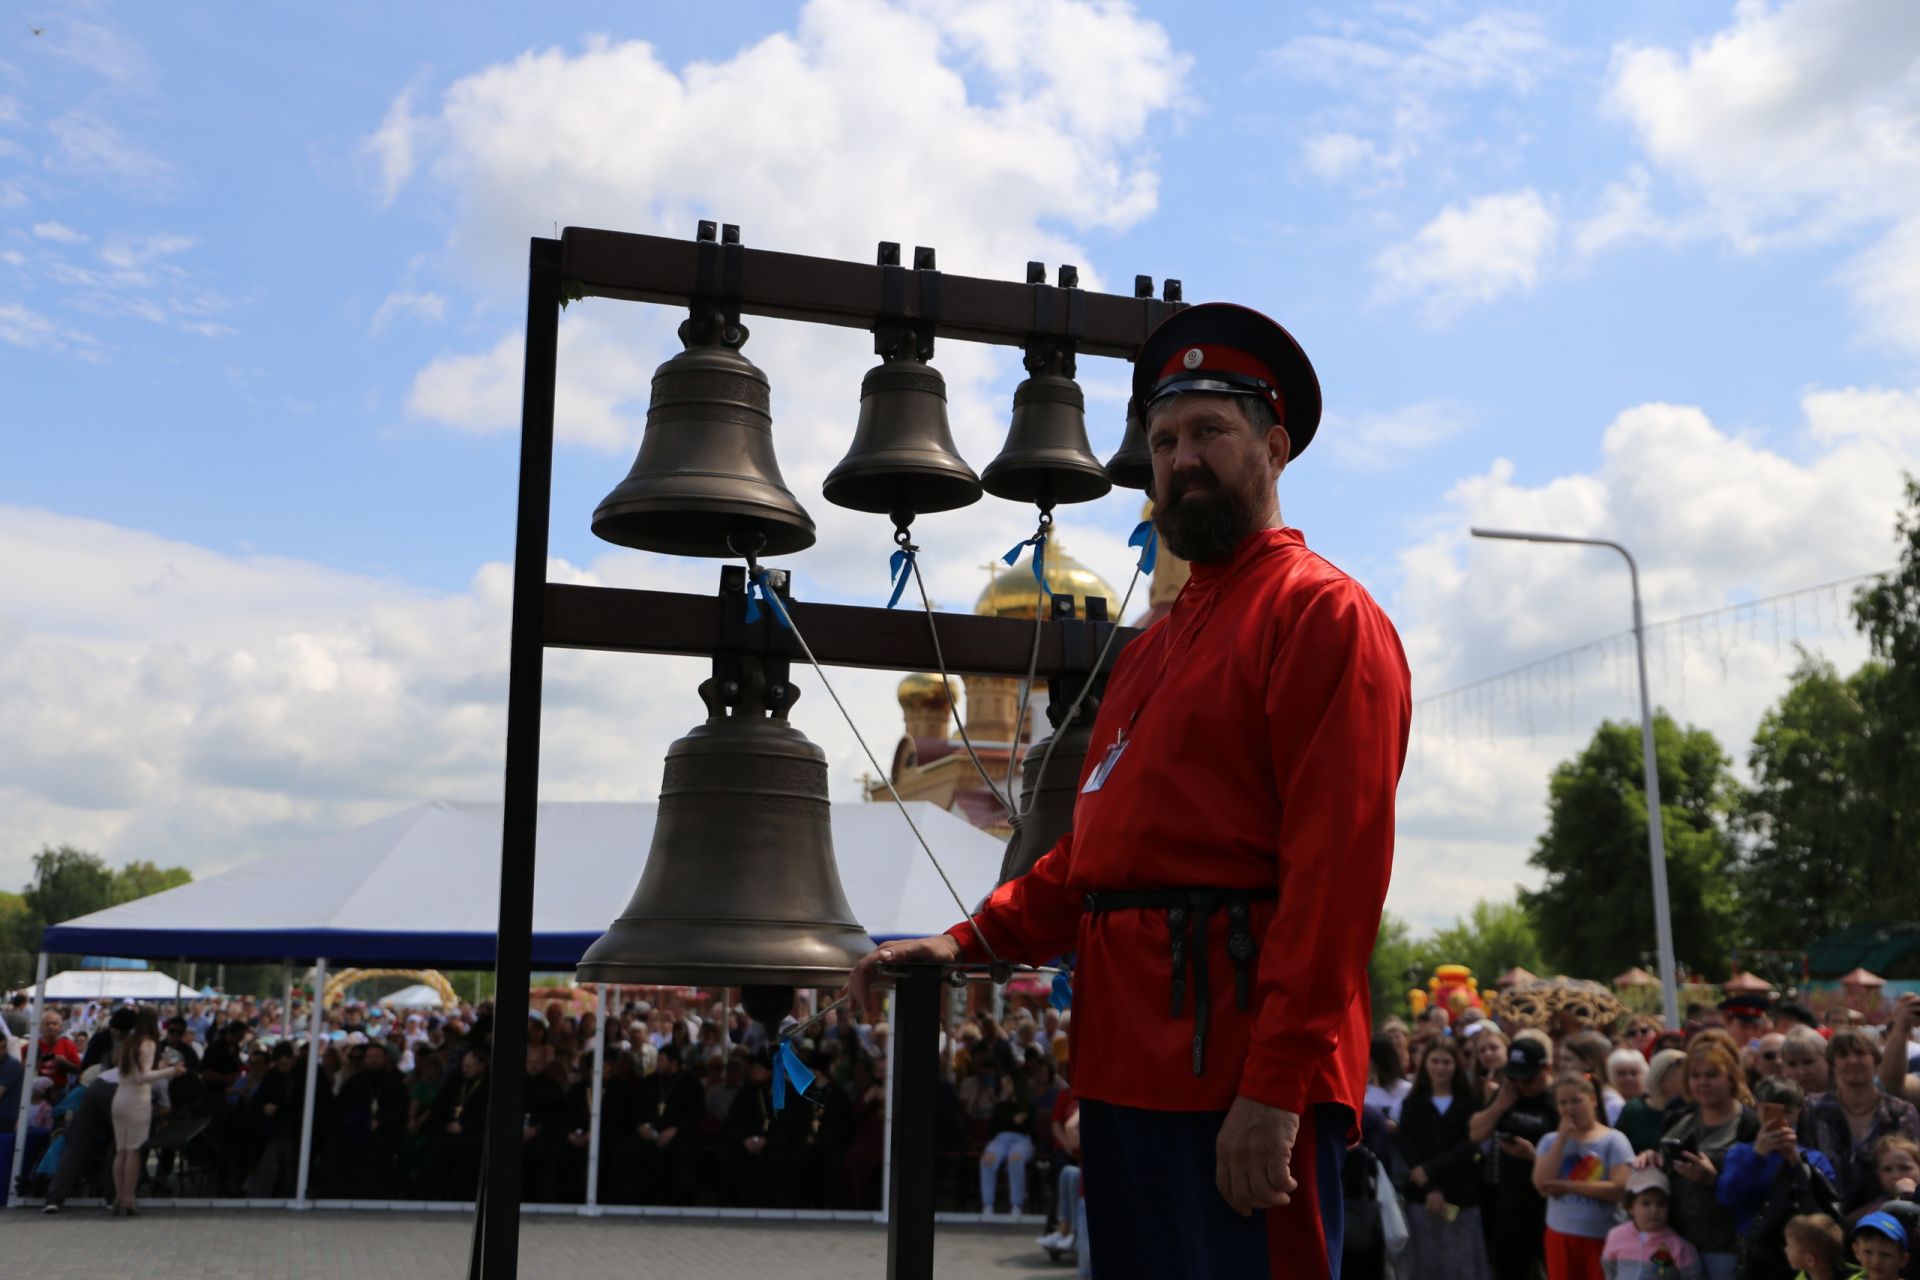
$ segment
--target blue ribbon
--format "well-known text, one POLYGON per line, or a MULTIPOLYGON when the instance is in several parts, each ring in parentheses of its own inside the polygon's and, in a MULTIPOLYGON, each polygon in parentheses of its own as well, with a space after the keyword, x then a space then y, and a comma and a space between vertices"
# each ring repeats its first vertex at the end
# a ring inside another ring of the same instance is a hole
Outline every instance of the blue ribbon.
POLYGON ((1138 562, 1141 572, 1149 575, 1153 573, 1157 557, 1157 532, 1150 520, 1143 520, 1134 529, 1128 540, 1128 545, 1142 548, 1142 553, 1138 562))
POLYGON ((759 600, 764 599, 768 604, 776 620, 785 628, 792 629, 792 624, 776 592, 769 587, 765 569, 752 574, 749 586, 745 621, 750 624, 760 621, 761 615, 759 600))
POLYGON ((1072 1001, 1071 975, 1074 967, 1075 953, 1069 952, 1058 958, 1056 962, 1058 970, 1052 981, 1049 997, 1049 1004, 1056 1010, 1064 1011, 1070 1008, 1072 1001))
POLYGON ((1032 566, 1033 573, 1043 595, 1051 598, 1053 594, 1045 579, 1044 562, 1045 546, 1048 534, 1043 531, 1014 545, 1003 557, 1003 561, 1010 566, 1017 562, 1022 548, 1029 546, 1033 547, 1032 566))
POLYGON ((1049 1002, 1054 1009, 1064 1011, 1070 1008, 1072 1001, 1072 992, 1070 974, 1061 971, 1053 977, 1049 1002))
POLYGON ((908 549, 895 550, 890 557, 890 580, 892 584, 892 590, 887 606, 890 609, 896 606, 911 575, 911 568, 915 559, 915 551, 908 549))
POLYGON ((786 1104, 786 1087, 789 1079, 798 1094, 804 1098, 806 1091, 816 1082, 813 1073, 800 1060, 790 1040, 781 1039, 774 1063, 771 1104, 775 1113, 781 1112, 786 1104))

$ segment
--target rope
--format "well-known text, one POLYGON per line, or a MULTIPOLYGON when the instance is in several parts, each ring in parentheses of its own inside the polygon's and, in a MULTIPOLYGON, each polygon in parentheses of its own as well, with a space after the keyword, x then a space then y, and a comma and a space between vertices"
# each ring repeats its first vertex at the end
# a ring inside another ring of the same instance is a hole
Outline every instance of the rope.
MULTIPOLYGON (((782 624, 790 630, 804 655, 842 716, 873 769, 885 785, 890 796, 957 906, 969 924, 973 924, 973 914, 963 900, 893 785, 889 771, 882 768, 804 637, 767 578, 767 571, 759 567, 756 555, 737 548, 729 537, 728 546, 745 559, 751 580, 758 583, 763 597, 782 624)), ((994 965, 1003 963, 982 930, 975 924, 975 935, 994 965)))

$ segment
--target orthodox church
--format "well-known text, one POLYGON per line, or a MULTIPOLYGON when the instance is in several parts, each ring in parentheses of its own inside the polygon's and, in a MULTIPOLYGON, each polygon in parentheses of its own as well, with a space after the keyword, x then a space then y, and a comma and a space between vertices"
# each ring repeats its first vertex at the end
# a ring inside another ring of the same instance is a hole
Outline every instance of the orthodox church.
MULTIPOLYGON (((972 824, 1004 839, 1012 833, 1006 814, 980 776, 956 728, 955 705, 939 673, 908 674, 897 687, 905 730, 894 752, 889 775, 902 800, 925 800, 962 815, 972 824)), ((1047 736, 1045 682, 1036 682, 1023 722, 1016 728, 1021 681, 1011 677, 951 676, 951 693, 963 696, 965 734, 980 762, 1004 790, 1010 771, 1016 788, 1020 763, 1033 740, 1047 736)), ((1025 561, 995 573, 973 607, 976 615, 1032 620, 1048 607, 1029 566, 1025 561)), ((1103 595, 1114 609, 1120 604, 1119 592, 1069 554, 1056 533, 1049 545, 1044 571, 1050 591, 1082 599, 1103 595)), ((1166 613, 1188 577, 1188 565, 1161 546, 1149 585, 1148 608, 1130 624, 1144 629, 1166 613)), ((867 800, 888 800, 886 787, 876 780, 866 786, 867 800)))

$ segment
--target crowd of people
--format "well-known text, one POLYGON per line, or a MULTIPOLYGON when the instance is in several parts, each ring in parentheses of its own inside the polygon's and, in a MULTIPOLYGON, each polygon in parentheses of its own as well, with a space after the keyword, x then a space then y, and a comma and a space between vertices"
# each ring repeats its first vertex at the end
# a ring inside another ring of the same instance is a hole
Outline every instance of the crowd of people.
MULTIPOLYGON (((1620 1027, 1521 1028, 1435 1009, 1411 1026, 1390 1018, 1374 1038, 1361 1142, 1348 1154, 1347 1276, 1404 1280, 1630 1280, 1657 1275, 1732 1280, 1914 1275, 1908 1240, 1920 1227, 1920 1075, 1909 1074, 1920 997, 1904 997, 1886 1027, 1826 1026, 1802 1005, 1741 1000, 1689 1010, 1684 1031, 1641 1016, 1620 1027)), ((741 1008, 702 999, 622 1002, 605 1033, 598 1161, 590 1161, 596 1014, 555 1000, 529 1020, 522 1130, 524 1200, 584 1203, 591 1166, 599 1203, 872 1210, 881 1205, 888 1029, 830 1011, 788 1031, 814 1083, 775 1108, 773 1038, 741 1008)), ((29 1108, 21 1187, 54 1211, 90 1189, 129 1214, 144 1194, 283 1199, 295 1194, 307 1075, 307 1006, 240 998, 152 1008, 85 1006, 43 1012, 30 1083, 19 1001, 8 1011, 8 1043, 0 1061, 0 1153, 9 1150, 21 1106, 29 1108)), ((317 1075, 308 1193, 314 1199, 470 1201, 476 1193, 493 1061, 490 1006, 408 1014, 350 1001, 327 1011, 317 1075)), ((935 1160, 941 1209, 1044 1215, 1049 1253, 1087 1255, 1065 1016, 1046 1006, 955 1018, 942 1038, 935 1160)))
POLYGON ((1804 1005, 1746 996, 1688 1010, 1684 1030, 1664 1030, 1654 1018, 1635 1018, 1615 1032, 1570 1022, 1547 1029, 1513 1027, 1435 1010, 1411 1027, 1391 1019, 1375 1035, 1362 1133, 1363 1162, 1380 1172, 1372 1187, 1349 1180, 1350 1220, 1361 1228, 1348 1242, 1348 1276, 1452 1280, 1603 1280, 1675 1277, 1712 1280, 1822 1280, 1859 1273, 1875 1280, 1914 1275, 1920 1219, 1920 1076, 1911 1074, 1920 997, 1906 996, 1880 1031, 1849 1019, 1828 1027, 1804 1005))
MULTIPOLYGON (((555 1000, 529 1020, 524 1090, 522 1199, 530 1203, 585 1203, 590 1165, 597 1166, 597 1203, 876 1210, 881 1206, 888 1029, 826 1013, 791 1037, 814 1082, 802 1097, 775 1108, 770 1033, 738 1006, 672 999, 623 1002, 605 1033, 598 1161, 590 1160, 596 1014, 555 1000)), ((7 1009, 10 1041, 0 1064, 0 1149, 8 1156, 21 1104, 29 1108, 20 1192, 43 1197, 50 1212, 91 1191, 134 1213, 139 1195, 284 1199, 296 1194, 309 1045, 306 1005, 240 998, 138 1008, 92 1004, 44 1011, 32 1085, 22 1089, 26 1043, 22 1001, 7 1009)), ((328 1011, 316 1075, 308 1197, 369 1201, 471 1200, 477 1191, 493 1061, 491 1005, 407 1014, 349 1001, 328 1011)), ((979 1179, 943 1178, 941 1209, 971 1210, 999 1199, 1014 1215, 1052 1200, 1064 1121, 1066 1035, 1054 1010, 972 1015, 943 1048, 941 1148, 946 1169, 978 1168, 979 1179)))

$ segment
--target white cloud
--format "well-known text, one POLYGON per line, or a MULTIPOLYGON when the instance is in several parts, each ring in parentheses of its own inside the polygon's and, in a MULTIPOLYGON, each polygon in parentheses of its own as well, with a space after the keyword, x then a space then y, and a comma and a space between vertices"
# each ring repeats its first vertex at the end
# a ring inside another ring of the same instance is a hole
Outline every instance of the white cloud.
POLYGON ((1309 137, 1303 145, 1306 160, 1310 169, 1320 177, 1330 180, 1338 180, 1361 170, 1379 170, 1397 168, 1400 160, 1397 154, 1385 152, 1372 140, 1341 131, 1337 131, 1309 137))
POLYGON ((0 341, 22 349, 72 354, 89 361, 101 359, 101 346, 93 336, 65 325, 16 302, 0 302, 0 341))
POLYGON ((1682 52, 1658 46, 1622 45, 1614 54, 1607 99, 1610 109, 1632 126, 1650 161, 1698 198, 1703 225, 1746 252, 1881 229, 1885 236, 1843 275, 1877 338, 1920 350, 1920 318, 1896 296, 1902 282, 1920 274, 1920 232, 1912 231, 1920 204, 1920 8, 1897 0, 1787 0, 1781 4, 1742 3, 1729 26, 1682 52))
POLYGON ((44 158, 48 167, 85 176, 110 180, 144 195, 163 195, 175 185, 174 169, 163 158, 123 136, 113 124, 89 112, 73 111, 54 119, 48 127, 58 145, 56 151, 44 158))
MULTIPOLYGON (((236 330, 215 318, 242 307, 243 302, 200 287, 200 273, 178 260, 200 244, 196 237, 166 232, 137 234, 117 231, 107 235, 88 258, 72 259, 51 248, 35 261, 44 279, 59 287, 65 307, 106 319, 135 319, 155 325, 170 325, 205 336, 226 336, 236 330)), ((55 222, 35 228, 41 239, 68 246, 88 239, 55 222)))
POLYGON ((1490 302, 1513 292, 1530 293, 1538 280, 1541 263, 1556 241, 1558 218, 1531 186, 1520 191, 1483 196, 1462 205, 1450 205, 1408 240, 1384 250, 1373 262, 1385 297, 1411 297, 1423 301, 1430 320, 1444 321, 1472 304, 1490 302))
MULTIPOLYGON (((29 509, 0 507, 0 805, 9 815, 0 884, 19 883, 37 846, 68 840, 116 860, 148 858, 205 872, 431 798, 497 799, 503 746, 511 571, 505 564, 483 564, 464 591, 439 594, 286 558, 234 556, 112 525, 29 509)), ((546 658, 541 794, 556 799, 647 799, 656 793, 666 744, 705 717, 695 694, 704 663, 552 651, 546 658)), ((616 556, 590 570, 552 562, 551 580, 706 591, 713 587, 713 565, 616 556)), ((853 798, 854 746, 810 674, 795 672, 807 695, 795 721, 830 753, 836 798, 853 798)), ((894 675, 843 671, 834 681, 855 706, 890 707, 894 675)), ((875 725, 886 747, 893 722, 875 725)))
POLYGON ((1513 10, 1493 10, 1453 25, 1436 26, 1431 12, 1415 9, 1384 17, 1354 17, 1344 12, 1334 21, 1335 33, 1298 36, 1265 54, 1268 67, 1287 81, 1331 89, 1335 98, 1311 114, 1303 146, 1309 168, 1325 180, 1392 179, 1414 158, 1442 143, 1454 120, 1453 100, 1471 93, 1526 95, 1564 58, 1538 16, 1513 10))
MULTIPOLYGON (((1812 391, 1801 401, 1806 423, 1789 449, 1772 448, 1718 427, 1698 407, 1648 403, 1623 412, 1605 429, 1598 468, 1522 484, 1506 461, 1454 486, 1423 537, 1401 555, 1402 585, 1392 604, 1414 671, 1416 700, 1622 630, 1630 623, 1627 576, 1617 556, 1607 550, 1471 540, 1469 524, 1619 539, 1638 556, 1648 619, 1676 617, 1890 567, 1896 559, 1892 522, 1901 502, 1900 477, 1920 448, 1920 393, 1866 389, 1812 391)), ((1543 823, 1549 770, 1581 748, 1599 718, 1637 719, 1631 648, 1624 641, 1421 711, 1401 800, 1400 866, 1392 906, 1427 925, 1441 925, 1475 896, 1505 896, 1516 881, 1537 882, 1524 860, 1543 823), (1436 904, 1430 897, 1435 876, 1463 878, 1461 895, 1436 904)), ((1654 699, 1677 716, 1712 730, 1740 762, 1759 716, 1782 693, 1798 636, 1847 665, 1864 658, 1864 645, 1843 620, 1844 592, 1824 592, 1777 618, 1765 612, 1656 632, 1650 665, 1654 699)))
MULTIPOLYGON (((596 41, 579 50, 541 49, 460 78, 419 112, 416 182, 431 181, 458 213, 445 261, 478 278, 492 308, 522 306, 527 236, 552 234, 555 222, 688 236, 698 216, 739 222, 750 245, 870 261, 876 241, 908 239, 937 248, 942 270, 1017 279, 1028 259, 1076 263, 1091 288, 1100 274, 1074 233, 1128 227, 1153 210, 1157 187, 1152 124, 1179 108, 1186 63, 1161 29, 1123 6, 1052 0, 1037 4, 812 0, 792 33, 765 37, 724 61, 671 68, 645 43, 596 41)), ((857 411, 860 373, 873 361, 869 334, 751 318, 746 355, 770 375, 780 468, 822 529, 807 572, 843 598, 871 599, 885 582, 884 521, 831 509, 819 497, 821 480, 845 452, 857 411)), ((605 451, 610 489, 638 445, 654 368, 680 348, 673 335, 682 314, 590 298, 570 306, 562 318, 555 432, 562 442, 605 451)), ((416 374, 405 401, 409 416, 473 432, 511 431, 520 418, 522 334, 503 331, 481 350, 446 350, 416 374)), ((934 361, 946 376, 955 441, 978 469, 1001 447, 1015 353, 942 341, 934 361)), ((1031 530, 1012 509, 986 523, 977 512, 915 524, 944 550, 926 557, 937 598, 970 603, 982 584, 976 566, 1031 530)), ((1122 496, 1066 517, 1077 551, 1109 576, 1128 564, 1123 535, 1137 517, 1138 499, 1122 496)), ((1118 444, 1124 400, 1096 405, 1089 430, 1103 456, 1118 444)), ((1119 364, 1086 359, 1081 373, 1094 387, 1119 364)), ((407 289, 430 285, 425 265, 407 289)))
POLYGON ((398 316, 409 316, 436 322, 444 318, 446 305, 444 297, 434 292, 397 291, 386 296, 370 322, 370 332, 377 335, 383 332, 392 319, 398 316))
POLYGON ((415 170, 415 140, 420 123, 412 113, 413 88, 409 88, 396 97, 380 125, 366 143, 366 149, 379 163, 381 174, 381 202, 383 207, 392 203, 415 170))
POLYGON ((88 236, 56 221, 48 221, 35 224, 31 230, 35 237, 45 240, 68 244, 82 243, 88 240, 88 236))
POLYGON ((1469 424, 1469 416, 1462 406, 1440 401, 1426 401, 1385 412, 1349 416, 1333 413, 1326 415, 1321 438, 1327 441, 1332 457, 1345 467, 1363 470, 1385 469, 1404 461, 1411 455, 1429 449, 1460 434, 1469 424))

